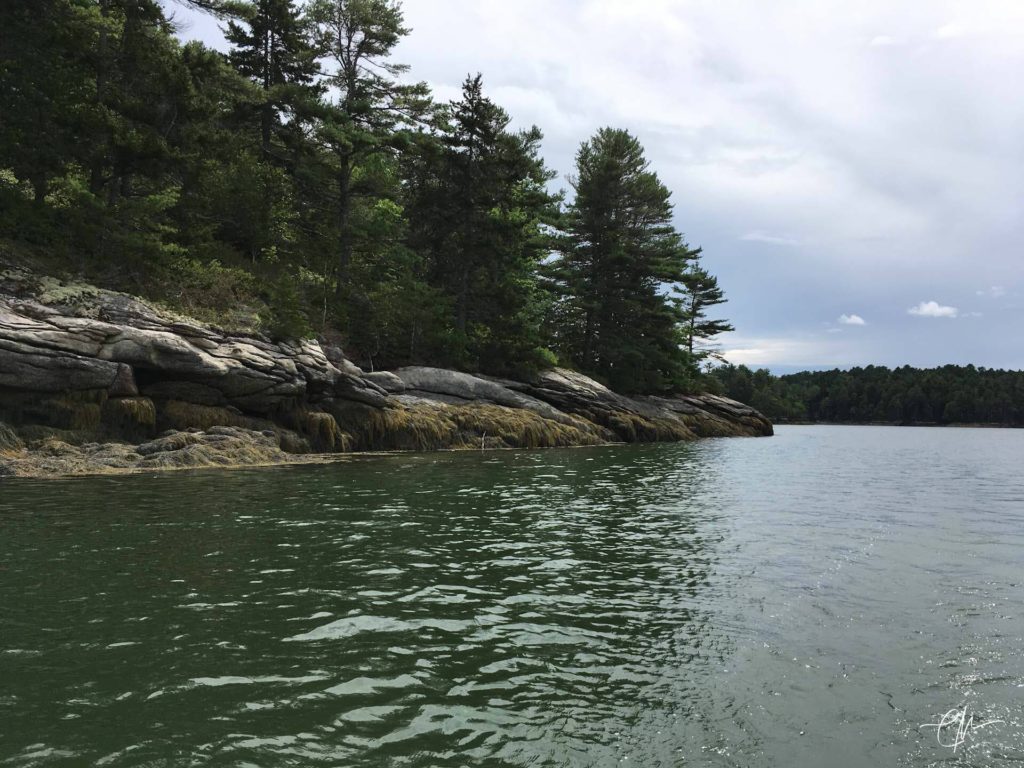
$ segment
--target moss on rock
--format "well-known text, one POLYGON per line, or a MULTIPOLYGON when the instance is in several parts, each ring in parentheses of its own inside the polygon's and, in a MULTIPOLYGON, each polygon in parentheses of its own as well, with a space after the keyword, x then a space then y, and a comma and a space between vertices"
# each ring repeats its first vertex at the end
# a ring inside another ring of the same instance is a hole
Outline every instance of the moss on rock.
POLYGON ((20 454, 25 448, 25 443, 17 433, 10 427, 0 422, 0 455, 6 455, 8 456, 20 454))
POLYGON ((437 408, 423 407, 410 408, 404 406, 379 408, 350 401, 334 401, 326 406, 341 429, 350 436, 353 450, 433 450, 443 448, 460 447, 457 425, 437 408))
POLYGON ((94 432, 101 426, 102 406, 107 397, 106 390, 84 390, 66 393, 59 396, 47 396, 32 392, 4 392, 0 398, 0 414, 10 423, 17 426, 26 425, 37 425, 72 431, 85 431, 94 432))
POLYGON ((286 455, 281 449, 276 434, 270 431, 260 432, 238 428, 217 426, 203 432, 174 433, 136 447, 136 452, 143 457, 138 468, 175 468, 221 466, 244 466, 279 463, 286 460, 286 455))
POLYGON ((449 416, 459 428, 461 447, 492 447, 485 441, 490 438, 501 442, 499 447, 518 448, 539 448, 596 445, 605 442, 595 431, 586 429, 583 424, 571 425, 548 419, 532 411, 489 404, 473 404, 466 406, 451 408, 449 416))
POLYGON ((246 416, 236 409, 228 407, 204 405, 176 400, 169 400, 158 404, 158 423, 161 429, 185 430, 190 429, 205 430, 215 426, 228 426, 252 428, 255 420, 246 416))
POLYGON ((284 409, 279 409, 272 414, 273 423, 283 425, 306 442, 308 451, 331 453, 347 452, 352 450, 352 437, 341 429, 332 413, 300 405, 284 409))
POLYGON ((349 435, 342 431, 334 416, 328 413, 320 411, 303 411, 299 417, 298 431, 308 439, 315 450, 325 452, 345 452, 350 450, 352 441, 349 435))
POLYGON ((156 409, 151 399, 142 397, 109 398, 102 406, 102 422, 105 428, 115 435, 131 440, 142 440, 150 438, 156 433, 156 409))
POLYGON ((629 443, 642 442, 678 441, 692 440, 697 436, 680 420, 673 417, 651 418, 639 414, 626 411, 615 411, 610 414, 604 423, 609 428, 622 440, 629 443))
POLYGON ((405 450, 416 451, 446 449, 561 447, 579 445, 596 445, 605 442, 597 429, 582 422, 567 424, 546 418, 532 411, 490 404, 451 405, 435 402, 412 403, 396 407, 378 408, 347 402, 331 404, 331 412, 343 430, 352 436, 353 450, 405 450))

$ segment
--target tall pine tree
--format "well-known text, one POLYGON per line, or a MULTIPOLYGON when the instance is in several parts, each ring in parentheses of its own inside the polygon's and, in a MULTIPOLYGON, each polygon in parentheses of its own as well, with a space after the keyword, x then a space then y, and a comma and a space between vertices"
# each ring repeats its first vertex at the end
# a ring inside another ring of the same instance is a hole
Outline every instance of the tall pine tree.
POLYGON ((226 32, 226 38, 233 45, 228 57, 238 72, 258 86, 261 93, 255 107, 258 125, 260 148, 266 158, 274 157, 273 139, 281 132, 282 116, 294 111, 301 102, 307 99, 316 71, 315 51, 312 47, 307 26, 298 9, 291 0, 256 0, 245 8, 241 21, 230 20, 226 32))
POLYGON ((448 297, 452 306, 453 344, 450 351, 452 364, 498 372, 513 372, 517 366, 538 365, 543 359, 541 328, 543 296, 535 279, 539 263, 551 249, 545 227, 557 217, 557 200, 545 187, 553 177, 540 156, 541 132, 535 127, 521 132, 509 131, 510 115, 484 95, 481 75, 466 78, 460 100, 450 103, 439 146, 427 146, 410 180, 410 244, 428 258, 430 280, 448 297))
POLYGON ((392 50, 408 32, 398 0, 314 0, 310 8, 310 17, 315 22, 319 53, 327 65, 323 78, 336 98, 325 111, 320 127, 320 140, 329 153, 337 234, 336 261, 337 296, 341 298, 350 287, 350 268, 357 239, 353 224, 354 202, 357 195, 373 194, 372 185, 360 186, 358 165, 377 153, 392 153, 407 142, 402 130, 423 120, 429 103, 429 93, 425 84, 404 84, 399 78, 409 67, 389 60, 392 50))
POLYGON ((550 271, 562 293, 556 331, 561 352, 584 371, 597 375, 615 388, 633 392, 665 391, 685 386, 691 370, 681 349, 680 310, 668 295, 670 287, 683 281, 689 260, 695 255, 672 225, 670 192, 651 169, 639 141, 625 130, 604 128, 582 145, 576 156, 576 174, 571 183, 576 195, 565 216, 565 240, 560 258, 550 271))

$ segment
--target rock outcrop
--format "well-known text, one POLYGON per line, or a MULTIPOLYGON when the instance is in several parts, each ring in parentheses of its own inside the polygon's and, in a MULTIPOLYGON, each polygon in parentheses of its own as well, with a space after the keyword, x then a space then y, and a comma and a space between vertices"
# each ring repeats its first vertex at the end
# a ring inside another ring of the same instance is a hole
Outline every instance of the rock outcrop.
POLYGON ((295 456, 361 450, 408 450, 568 446, 623 442, 693 439, 700 436, 771 435, 771 424, 757 412, 737 402, 710 395, 626 398, 580 374, 556 368, 519 382, 426 367, 364 373, 335 348, 324 348, 316 341, 275 342, 257 334, 231 333, 166 311, 133 297, 88 286, 71 286, 20 271, 0 272, 0 474, 59 474, 180 466, 279 463, 295 456))

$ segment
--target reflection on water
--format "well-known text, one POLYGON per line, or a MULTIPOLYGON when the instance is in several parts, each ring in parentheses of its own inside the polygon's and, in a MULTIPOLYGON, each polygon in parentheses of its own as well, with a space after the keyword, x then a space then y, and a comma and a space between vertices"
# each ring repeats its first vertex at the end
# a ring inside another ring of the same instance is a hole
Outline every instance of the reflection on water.
POLYGON ((559 451, 440 454, 365 458, 334 466, 0 484, 0 765, 464 766, 928 765, 952 758, 921 725, 968 701, 979 718, 1006 721, 975 733, 955 756, 978 765, 1023 760, 1024 628, 1024 484, 1018 476, 1024 432, 811 427, 779 429, 778 438, 559 451))

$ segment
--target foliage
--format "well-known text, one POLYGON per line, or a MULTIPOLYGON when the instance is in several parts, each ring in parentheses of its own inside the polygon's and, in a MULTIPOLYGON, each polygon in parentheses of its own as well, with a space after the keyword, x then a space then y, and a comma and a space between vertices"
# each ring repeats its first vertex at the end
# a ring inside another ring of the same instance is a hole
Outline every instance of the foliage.
MULTIPOLYGON (((719 352, 708 343, 717 335, 734 330, 733 326, 725 320, 710 319, 707 315, 707 310, 725 302, 724 292, 718 284, 717 278, 702 267, 694 263, 683 278, 678 301, 681 312, 683 326, 687 341, 687 351, 693 361, 700 361, 710 357, 720 359, 719 352)), ((694 259, 700 249, 694 253, 694 259)))
POLYGON ((559 296, 554 334, 561 352, 583 370, 603 378, 614 388, 633 392, 677 390, 688 376, 690 361, 681 351, 683 314, 678 303, 672 300, 668 292, 686 279, 688 262, 696 256, 673 226, 670 192, 651 169, 639 141, 625 130, 604 128, 581 146, 576 156, 575 198, 568 208, 564 223, 565 235, 558 259, 549 269, 559 296))
POLYGON ((907 366, 893 369, 876 366, 858 367, 845 371, 837 370, 800 373, 777 377, 764 370, 752 371, 745 366, 726 365, 715 369, 710 376, 720 384, 723 394, 753 406, 773 420, 845 423, 945 424, 972 423, 1024 426, 1024 372, 949 365, 932 369, 918 369, 907 366))
POLYGON ((461 98, 444 109, 438 142, 422 145, 411 163, 409 201, 410 245, 424 256, 429 279, 448 298, 451 308, 452 343, 449 364, 508 373, 511 367, 538 367, 545 358, 541 327, 544 297, 535 280, 537 268, 549 249, 542 226, 557 217, 557 199, 545 189, 554 174, 546 168, 539 152, 542 135, 536 127, 520 132, 509 131, 510 116, 483 94, 482 78, 478 75, 465 79, 461 98))
POLYGON ((323 83, 338 95, 335 101, 322 104, 317 132, 319 142, 324 150, 321 159, 331 180, 334 193, 333 217, 336 221, 336 275, 338 296, 342 298, 350 287, 350 265, 360 241, 353 220, 356 197, 373 194, 373 186, 360 178, 359 165, 382 153, 394 153, 405 141, 404 131, 424 118, 429 102, 426 84, 405 85, 399 79, 409 68, 389 60, 390 52, 409 31, 404 25, 400 5, 394 0, 314 0, 310 9, 319 54, 327 66, 323 83))
POLYGON ((408 32, 398 0, 176 0, 225 21, 230 50, 224 55, 197 42, 181 43, 163 0, 11 0, 0 4, 0 238, 9 252, 43 254, 46 270, 77 275, 97 285, 140 293, 216 324, 283 337, 316 335, 344 346, 349 357, 369 369, 424 362, 507 376, 561 364, 579 367, 624 390, 659 392, 693 387, 705 341, 729 326, 703 314, 723 298, 712 276, 694 268, 696 255, 673 226, 669 192, 650 168, 639 142, 624 130, 603 129, 580 148, 574 199, 565 210, 541 154, 542 131, 513 129, 511 116, 485 93, 481 75, 467 76, 460 97, 442 106, 391 57, 408 32))

